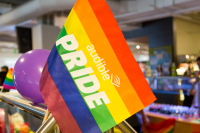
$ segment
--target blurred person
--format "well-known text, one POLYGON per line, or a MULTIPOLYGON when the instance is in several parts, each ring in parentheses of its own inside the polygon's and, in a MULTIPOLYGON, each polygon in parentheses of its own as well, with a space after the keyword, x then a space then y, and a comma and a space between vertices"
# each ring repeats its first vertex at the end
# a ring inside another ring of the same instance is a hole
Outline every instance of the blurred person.
MULTIPOLYGON (((192 107, 198 107, 198 91, 197 93, 198 89, 198 84, 200 76, 200 70, 199 72, 198 70, 197 72, 196 70, 195 74, 194 74, 197 79, 193 84, 193 85, 189 93, 189 94, 194 96, 193 100, 192 107)), ((200 58, 199 56, 196 60, 197 64, 199 68, 199 71, 200 69, 200 58)))
POLYGON ((6 66, 2 66, 1 68, 1 72, 6 72, 7 73, 9 68, 6 66))
MULTIPOLYGON (((0 86, 4 85, 3 84, 9 69, 7 66, 3 66, 1 67, 0 78, 0 86)), ((9 92, 9 89, 4 89, 3 92, 9 92)))
POLYGON ((144 120, 145 127, 146 126, 148 126, 150 121, 149 120, 147 116, 145 115, 144 110, 142 110, 137 113, 133 115, 127 119, 126 120, 133 129, 134 127, 134 130, 138 133, 142 133, 142 125, 144 120))

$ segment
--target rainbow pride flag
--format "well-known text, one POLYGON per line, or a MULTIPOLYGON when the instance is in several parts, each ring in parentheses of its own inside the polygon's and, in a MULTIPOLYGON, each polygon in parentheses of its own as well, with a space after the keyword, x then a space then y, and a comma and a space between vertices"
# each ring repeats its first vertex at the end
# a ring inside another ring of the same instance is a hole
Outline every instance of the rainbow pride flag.
POLYGON ((10 68, 10 69, 7 74, 3 84, 3 88, 6 89, 16 89, 14 85, 13 80, 12 74, 13 72, 13 68, 10 68))
POLYGON ((173 133, 174 127, 176 120, 177 119, 171 118, 169 119, 167 119, 162 121, 158 123, 151 123, 150 121, 150 124, 146 127, 144 124, 142 128, 143 129, 143 133, 173 133))
POLYGON ((40 81, 40 90, 46 104, 63 133, 98 133, 106 131, 142 109, 150 104, 156 99, 151 90, 144 76, 132 54, 114 17, 105 0, 77 0, 66 21, 53 47, 43 71, 40 81))

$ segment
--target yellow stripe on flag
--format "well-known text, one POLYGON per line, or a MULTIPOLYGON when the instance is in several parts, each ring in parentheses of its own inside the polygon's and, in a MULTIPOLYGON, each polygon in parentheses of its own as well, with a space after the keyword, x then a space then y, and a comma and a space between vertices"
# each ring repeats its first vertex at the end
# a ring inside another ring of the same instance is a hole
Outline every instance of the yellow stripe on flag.
POLYGON ((81 23, 74 10, 73 8, 67 20, 64 25, 65 28, 68 34, 74 34, 74 35, 77 40, 79 44, 79 48, 76 50, 83 50, 84 53, 87 59, 87 65, 86 63, 85 67, 92 67, 93 70, 99 81, 101 86, 99 90, 99 92, 104 91, 107 95, 111 103, 110 103, 106 105, 108 108, 112 116, 116 122, 117 123, 121 122, 122 121, 130 116, 130 114, 126 107, 117 91, 113 84, 112 85, 110 80, 104 81, 101 74, 98 70, 90 55, 89 51, 86 48, 87 45, 91 45, 91 43, 81 23))
POLYGON ((6 77, 10 79, 13 79, 11 74, 8 73, 6 77))

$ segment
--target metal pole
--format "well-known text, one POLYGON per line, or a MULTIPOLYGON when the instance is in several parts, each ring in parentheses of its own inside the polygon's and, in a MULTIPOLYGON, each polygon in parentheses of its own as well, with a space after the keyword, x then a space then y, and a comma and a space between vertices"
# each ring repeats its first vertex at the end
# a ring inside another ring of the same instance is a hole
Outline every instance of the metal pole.
POLYGON ((122 122, 116 126, 121 132, 126 133, 138 133, 125 121, 122 122))
MULTIPOLYGON (((46 111, 47 110, 40 107, 34 106, 29 102, 25 101, 27 100, 22 100, 18 98, 1 93, 0 94, 0 99, 6 102, 7 103, 9 103, 22 109, 33 114, 43 118, 45 114, 46 111)), ((56 122, 51 113, 48 118, 36 132, 37 133, 49 133, 53 132, 54 129, 56 125, 56 122)), ((125 121, 123 121, 123 122, 117 125, 116 127, 122 131, 124 133, 138 133, 125 121)), ((114 128, 111 129, 105 132, 106 133, 114 133, 114 128)))
POLYGON ((43 118, 45 114, 46 110, 45 108, 41 108, 41 107, 34 106, 29 102, 28 101, 13 97, 13 96, 8 95, 1 93, 0 94, 0 98, 1 100, 7 102, 5 103, 9 103, 22 109, 39 117, 43 118))
POLYGON ((103 133, 114 133, 114 128, 112 128, 107 131, 103 133))
POLYGON ((51 113, 45 122, 42 124, 42 126, 34 133, 51 133, 54 129, 56 125, 56 122, 53 116, 52 115, 51 113))

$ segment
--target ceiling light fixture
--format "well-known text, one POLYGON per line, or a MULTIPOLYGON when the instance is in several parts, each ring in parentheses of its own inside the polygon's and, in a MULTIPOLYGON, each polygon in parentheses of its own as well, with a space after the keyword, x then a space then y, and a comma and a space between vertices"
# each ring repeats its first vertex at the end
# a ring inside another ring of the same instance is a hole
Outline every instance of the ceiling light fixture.
POLYGON ((137 44, 136 49, 140 49, 140 46, 138 45, 137 44))

